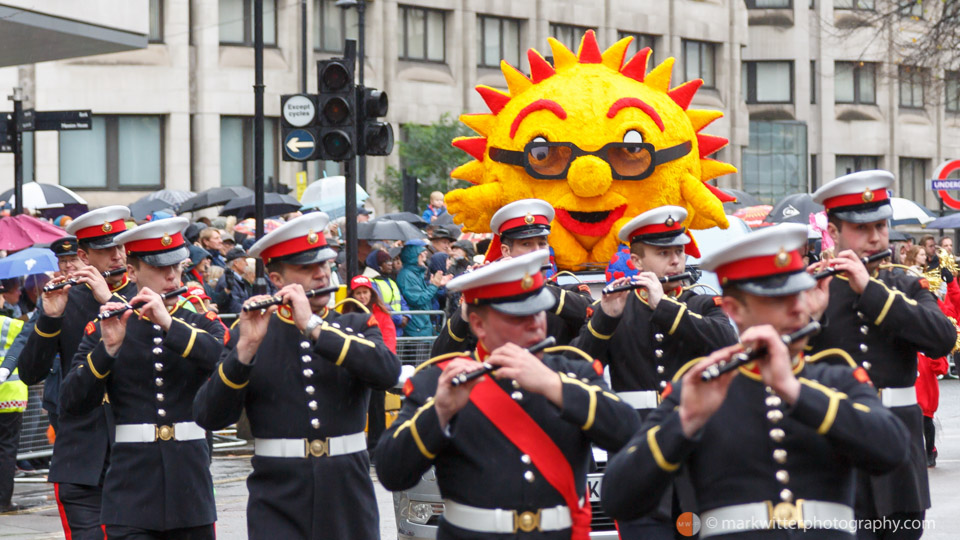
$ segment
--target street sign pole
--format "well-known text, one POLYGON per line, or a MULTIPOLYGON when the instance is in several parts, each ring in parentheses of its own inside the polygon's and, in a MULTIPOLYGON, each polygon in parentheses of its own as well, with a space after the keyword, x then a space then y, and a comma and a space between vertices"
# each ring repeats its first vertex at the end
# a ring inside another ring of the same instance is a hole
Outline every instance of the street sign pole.
MULTIPOLYGON (((264 127, 263 43, 263 0, 254 0, 254 9, 255 86, 254 153, 255 207, 256 236, 258 240, 264 236, 264 143, 263 139, 264 127)), ((268 291, 262 259, 257 258, 255 289, 256 294, 264 294, 268 291)))
POLYGON ((14 186, 15 206, 13 214, 18 215, 23 213, 22 141, 22 131, 19 126, 23 115, 23 108, 22 103, 23 95, 22 88, 16 87, 10 97, 14 104, 14 113, 12 125, 14 137, 14 186))

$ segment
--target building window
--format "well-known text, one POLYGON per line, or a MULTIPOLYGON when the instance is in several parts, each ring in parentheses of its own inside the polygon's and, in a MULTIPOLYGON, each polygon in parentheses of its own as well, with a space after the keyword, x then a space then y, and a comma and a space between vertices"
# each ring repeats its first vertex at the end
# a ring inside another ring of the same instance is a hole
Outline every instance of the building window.
POLYGON ((875 90, 876 78, 876 64, 864 62, 843 62, 837 61, 835 65, 835 99, 837 103, 876 104, 876 94, 875 90))
POLYGON ((807 127, 803 122, 789 121, 749 121, 749 145, 742 150, 742 163, 740 169, 743 181, 743 189, 756 196, 766 204, 773 204, 787 195, 807 191, 807 127))
POLYGON ((810 154, 810 192, 812 192, 819 188, 818 161, 817 154, 810 154))
POLYGON ((149 28, 148 41, 152 43, 159 43, 163 42, 163 0, 149 0, 149 28))
POLYGON ((834 0, 834 8, 838 10, 864 10, 873 11, 875 8, 875 0, 834 0))
POLYGON ((838 177, 847 174, 864 170, 873 170, 879 168, 879 156, 864 156, 842 155, 837 155, 836 160, 835 175, 838 177))
POLYGON ((358 13, 356 9, 344 9, 335 6, 336 0, 317 0, 314 4, 314 16, 320 30, 315 34, 314 48, 319 51, 342 53, 345 39, 358 39, 358 13))
POLYGON ((945 75, 945 90, 946 94, 945 99, 946 111, 951 112, 960 112, 960 72, 956 71, 947 71, 945 75))
MULTIPOLYGON (((636 33, 623 31, 618 31, 618 39, 622 39, 626 37, 633 37, 634 39, 627 51, 625 57, 625 62, 632 58, 638 51, 648 47, 655 53, 656 52, 655 45, 657 36, 653 35, 636 33)), ((655 55, 651 53, 651 61, 655 55)))
MULTIPOLYGON (((253 0, 219 0, 219 38, 221 44, 230 45, 254 46, 254 31, 253 0)), ((276 46, 276 0, 263 0, 263 40, 265 45, 276 46)))
MULTIPOLYGON (((241 186, 254 187, 254 119, 250 117, 235 117, 221 116, 220 145, 221 186, 241 186)), ((267 117, 264 122, 264 185, 273 185, 277 176, 276 152, 278 147, 276 132, 277 119, 267 117)))
POLYGON ((927 159, 915 158, 901 157, 899 160, 899 196, 916 202, 922 205, 930 203, 936 205, 936 196, 934 192, 927 189, 927 159))
POLYGON ((793 103, 793 61, 752 61, 742 63, 743 84, 746 91, 746 102, 751 104, 766 103, 778 103, 782 104, 793 103))
POLYGON ((716 71, 715 66, 716 44, 707 42, 688 40, 682 40, 685 76, 684 80, 702 79, 704 88, 716 88, 715 75, 716 71))
POLYGON ((400 6, 399 19, 401 26, 399 49, 401 59, 417 61, 445 62, 445 11, 408 6, 400 6))
POLYGON ((159 116, 98 116, 93 117, 90 131, 67 131, 59 133, 59 176, 61 185, 74 188, 119 190, 126 189, 154 189, 163 187, 163 119, 159 116))
POLYGON ((901 108, 922 108, 924 105, 924 75, 921 69, 911 66, 901 66, 899 69, 899 103, 901 108))
POLYGON ((762 9, 785 8, 792 8, 792 0, 746 0, 746 5, 748 9, 762 9))
POLYGON ((817 104, 817 82, 818 76, 816 68, 816 61, 811 59, 810 64, 810 104, 817 104))
POLYGON ((565 24, 554 23, 550 23, 550 35, 562 43, 574 52, 578 51, 579 46, 585 33, 592 28, 565 24))
POLYGON ((922 0, 912 0, 910 3, 897 5, 897 9, 900 15, 906 17, 912 17, 923 18, 923 5, 922 0))
POLYGON ((478 66, 483 67, 495 68, 499 67, 501 59, 506 60, 511 66, 519 67, 521 59, 520 30, 521 21, 520 20, 481 15, 477 19, 477 36, 478 66))

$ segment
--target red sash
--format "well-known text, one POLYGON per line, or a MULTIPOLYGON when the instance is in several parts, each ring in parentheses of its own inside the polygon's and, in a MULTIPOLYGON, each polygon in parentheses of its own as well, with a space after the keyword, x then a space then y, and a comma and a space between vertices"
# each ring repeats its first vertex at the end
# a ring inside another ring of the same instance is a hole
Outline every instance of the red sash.
POLYGON ((470 395, 470 401, 520 450, 531 457, 533 465, 537 468, 550 485, 562 495, 572 515, 572 540, 589 540, 591 516, 589 498, 585 498, 585 504, 580 507, 572 468, 564 455, 549 436, 540 427, 498 384, 488 377, 473 388, 470 395))

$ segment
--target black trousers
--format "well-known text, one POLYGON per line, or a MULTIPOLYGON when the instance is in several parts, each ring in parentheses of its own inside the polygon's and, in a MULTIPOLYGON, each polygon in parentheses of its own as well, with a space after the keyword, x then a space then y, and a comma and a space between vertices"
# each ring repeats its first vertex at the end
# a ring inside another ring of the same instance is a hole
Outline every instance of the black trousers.
POLYGON ((368 448, 375 448, 380 437, 385 430, 385 391, 371 391, 368 413, 368 448))
POLYGON ((933 456, 933 454, 935 447, 935 436, 936 430, 934 420, 934 418, 925 416, 923 418, 923 423, 925 447, 926 454, 928 458, 933 456))
POLYGON ((215 539, 215 528, 214 524, 210 524, 196 527, 174 529, 163 531, 156 531, 116 525, 106 525, 106 538, 109 540, 211 540, 215 539))
POLYGON ((873 529, 867 528, 863 519, 858 523, 857 540, 917 540, 923 535, 923 520, 925 516, 925 512, 918 513, 897 513, 870 520, 876 523, 877 527, 873 529))
POLYGON ((102 488, 98 486, 92 486, 64 483, 56 483, 55 488, 55 494, 57 501, 65 536, 74 540, 104 540, 105 536, 100 517, 102 488))
POLYGON ((7 413, 0 413, 0 509, 11 505, 14 486, 14 479, 16 472, 16 459, 22 424, 23 414, 18 412, 11 412, 7 413))

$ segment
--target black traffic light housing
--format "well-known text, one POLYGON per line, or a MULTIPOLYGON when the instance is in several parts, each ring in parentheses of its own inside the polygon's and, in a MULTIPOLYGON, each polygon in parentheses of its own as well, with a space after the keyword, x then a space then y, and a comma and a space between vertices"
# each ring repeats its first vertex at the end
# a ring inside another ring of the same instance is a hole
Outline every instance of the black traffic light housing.
POLYGON ((318 81, 319 97, 318 101, 319 147, 318 157, 323 160, 342 161, 353 159, 357 154, 357 118, 356 95, 354 76, 356 55, 355 50, 355 42, 348 41, 343 58, 318 61, 318 81))
POLYGON ((386 116, 389 104, 387 94, 380 90, 358 86, 357 90, 359 118, 357 124, 357 130, 360 135, 358 143, 358 153, 362 155, 385 156, 391 153, 394 142, 394 136, 392 127, 389 123, 378 121, 378 118, 386 116))

